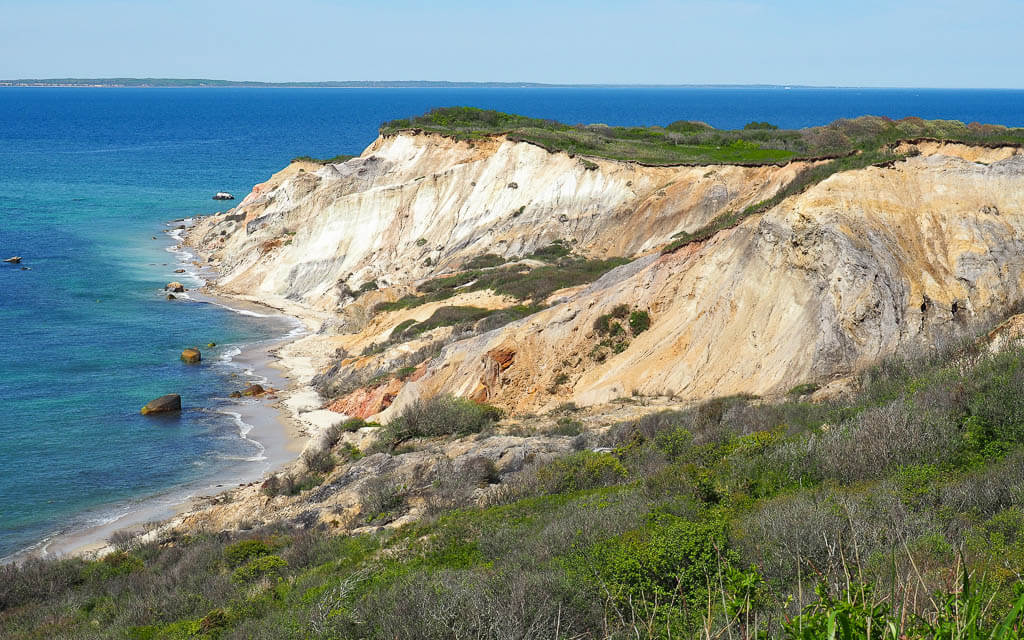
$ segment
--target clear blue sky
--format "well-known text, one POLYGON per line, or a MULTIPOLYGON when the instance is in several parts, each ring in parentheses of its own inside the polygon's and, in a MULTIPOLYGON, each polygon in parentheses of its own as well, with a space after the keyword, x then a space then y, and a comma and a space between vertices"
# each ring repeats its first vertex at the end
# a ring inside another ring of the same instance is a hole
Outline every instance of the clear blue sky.
POLYGON ((91 0, 0 0, 0 78, 51 77, 191 77, 268 81, 381 80, 524 81, 557 83, 774 84, 941 87, 1024 87, 1024 54, 1021 49, 1024 3, 1019 0, 808 1, 728 1, 640 0, 616 2, 598 0, 474 2, 459 0, 354 2, 341 0, 166 0, 162 2, 91 0))

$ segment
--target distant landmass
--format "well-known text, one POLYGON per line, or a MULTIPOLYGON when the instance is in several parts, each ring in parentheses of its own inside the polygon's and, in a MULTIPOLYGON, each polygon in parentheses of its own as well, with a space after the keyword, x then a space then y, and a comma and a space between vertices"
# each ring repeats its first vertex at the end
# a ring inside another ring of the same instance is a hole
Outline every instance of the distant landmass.
MULTIPOLYGON (((232 87, 255 88, 547 88, 570 87, 610 87, 619 86, 642 87, 695 86, 738 86, 734 85, 700 85, 666 84, 632 85, 610 84, 551 84, 528 82, 461 82, 439 81, 334 81, 312 82, 267 82, 200 79, 151 78, 52 78, 48 79, 28 79, 0 80, 0 87, 100 87, 175 88, 217 88, 232 87)), ((785 85, 742 85, 746 86, 781 87, 785 85)))
POLYGON ((335 81, 313 82, 270 82, 203 79, 153 78, 51 78, 49 79, 30 79, 0 80, 0 86, 39 87, 140 87, 144 88, 189 87, 240 87, 263 88, 409 88, 510 87, 533 87, 560 86, 536 83, 514 82, 458 82, 436 81, 335 81))

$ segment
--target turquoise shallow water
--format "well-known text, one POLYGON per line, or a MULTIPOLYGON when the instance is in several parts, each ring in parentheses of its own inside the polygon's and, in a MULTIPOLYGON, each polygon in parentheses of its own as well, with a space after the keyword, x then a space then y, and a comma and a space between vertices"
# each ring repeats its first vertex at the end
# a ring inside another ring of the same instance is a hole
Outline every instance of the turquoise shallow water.
POLYGON ((433 106, 467 104, 574 122, 661 124, 680 119, 704 120, 720 127, 738 127, 752 120, 767 120, 785 127, 806 126, 866 113, 901 117, 907 115, 1024 125, 1024 91, 745 89, 664 89, 286 90, 218 89, 186 90, 0 89, 0 257, 23 255, 30 272, 2 264, 0 282, 0 558, 55 532, 110 517, 125 504, 223 471, 226 467, 259 464, 260 446, 240 437, 237 423, 222 411, 233 407, 224 396, 237 385, 238 368, 223 360, 240 347, 281 335, 284 326, 210 305, 164 301, 160 288, 176 276, 164 222, 219 209, 209 196, 220 189, 242 195, 296 155, 328 156, 359 152, 373 139, 380 121, 422 112, 433 106), (143 402, 167 392, 182 393, 187 407, 179 418, 153 420, 137 414, 143 402), (177 360, 182 347, 217 342, 201 367, 188 367, 177 360))

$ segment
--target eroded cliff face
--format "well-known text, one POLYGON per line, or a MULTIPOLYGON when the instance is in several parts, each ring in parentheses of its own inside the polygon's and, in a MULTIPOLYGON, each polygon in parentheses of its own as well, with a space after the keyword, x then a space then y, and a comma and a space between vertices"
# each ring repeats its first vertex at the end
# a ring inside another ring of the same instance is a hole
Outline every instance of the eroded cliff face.
POLYGON ((800 381, 824 381, 851 373, 909 344, 926 344, 964 331, 982 317, 999 316, 1022 299, 1024 271, 1024 155, 990 150, 991 165, 963 159, 953 150, 938 148, 888 168, 875 167, 838 174, 775 208, 709 240, 665 256, 645 258, 612 272, 566 303, 541 312, 505 330, 449 346, 420 380, 407 386, 392 405, 392 412, 419 395, 445 392, 482 397, 519 410, 550 406, 547 381, 561 374, 569 375, 568 392, 556 400, 592 404, 635 392, 647 395, 669 392, 688 400, 737 393, 769 394, 783 392, 800 381), (619 303, 650 311, 652 328, 633 339, 626 350, 598 364, 586 356, 595 343, 593 321, 619 303), (515 353, 514 362, 498 373, 488 353, 515 353))
POLYGON ((218 284, 225 292, 249 294, 270 300, 287 298, 320 310, 333 310, 349 301, 345 291, 375 280, 380 287, 405 285, 454 268, 474 256, 490 252, 508 258, 525 255, 558 239, 587 256, 632 256, 662 244, 678 231, 696 229, 725 210, 736 210, 770 197, 805 167, 805 163, 760 167, 647 167, 599 159, 589 164, 563 153, 550 153, 534 145, 498 139, 459 142, 437 136, 403 134, 376 140, 360 157, 339 165, 293 164, 256 188, 231 213, 204 219, 190 235, 189 242, 214 258, 222 275, 218 284))
MULTIPOLYGON (((451 342, 403 384, 392 384, 383 421, 417 398, 444 392, 484 400, 517 411, 537 411, 571 400, 585 406, 632 394, 672 394, 684 400, 738 393, 773 394, 805 381, 823 382, 849 374, 901 348, 961 333, 981 318, 1004 314, 1024 296, 1024 157, 1014 148, 991 149, 934 143, 917 144, 920 154, 893 165, 840 173, 729 230, 665 256, 654 251, 679 230, 695 230, 715 216, 766 199, 806 167, 799 162, 784 166, 651 168, 596 159, 596 170, 565 154, 553 154, 528 144, 491 139, 472 144, 412 134, 377 140, 360 158, 335 166, 293 166, 258 188, 229 214, 204 220, 189 238, 222 269, 221 288, 271 301, 284 298, 346 318, 334 326, 336 345, 370 345, 410 314, 373 314, 365 297, 353 302, 344 292, 372 279, 389 290, 373 294, 369 300, 396 298, 418 280, 451 270, 482 252, 519 257, 560 238, 582 255, 638 257, 590 285, 557 297, 547 309, 485 334, 451 342), (651 328, 622 342, 621 348, 594 357, 603 337, 594 330, 595 320, 620 305, 650 314, 651 328)), ((361 367, 392 353, 350 358, 344 366, 361 367)))

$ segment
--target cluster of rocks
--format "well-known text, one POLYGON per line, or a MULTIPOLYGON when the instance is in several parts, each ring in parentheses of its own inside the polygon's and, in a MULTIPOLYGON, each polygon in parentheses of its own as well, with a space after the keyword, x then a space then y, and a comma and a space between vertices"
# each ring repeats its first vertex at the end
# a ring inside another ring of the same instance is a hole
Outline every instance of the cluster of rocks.
MULTIPOLYGON (((166 394, 147 403, 140 411, 142 415, 176 412, 181 411, 181 398, 179 394, 166 394)), ((228 396, 232 398, 265 396, 270 397, 277 390, 264 388, 261 384, 252 384, 240 391, 233 391, 228 396)), ((181 361, 187 364, 200 364, 202 360, 202 354, 199 348, 191 347, 183 350, 180 355, 181 361)), ((216 342, 210 342, 206 345, 211 348, 216 346, 216 342)))

